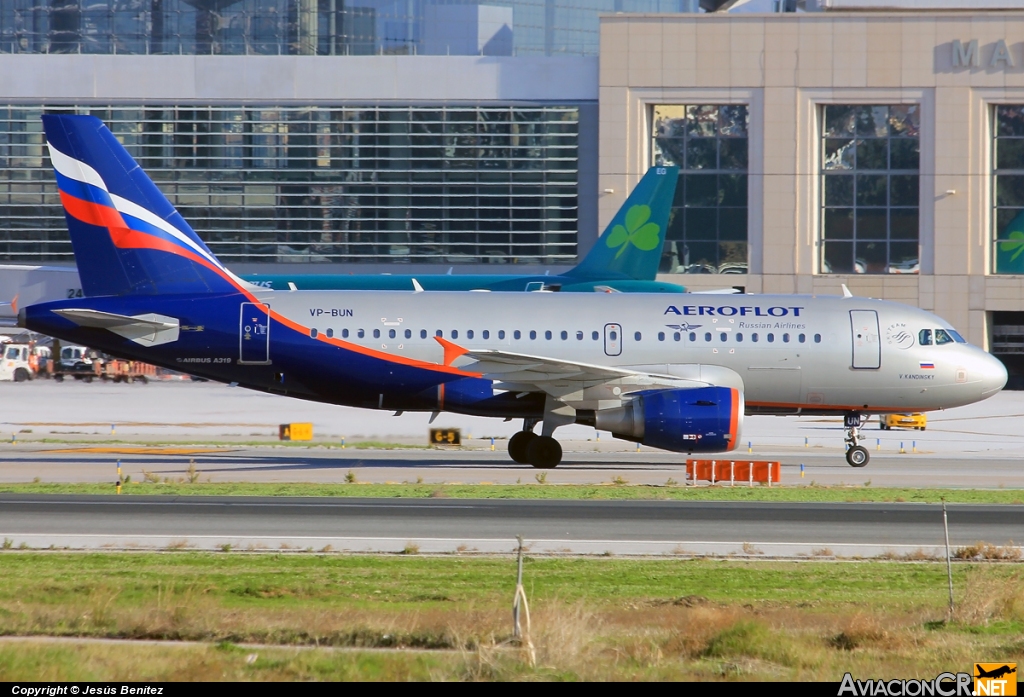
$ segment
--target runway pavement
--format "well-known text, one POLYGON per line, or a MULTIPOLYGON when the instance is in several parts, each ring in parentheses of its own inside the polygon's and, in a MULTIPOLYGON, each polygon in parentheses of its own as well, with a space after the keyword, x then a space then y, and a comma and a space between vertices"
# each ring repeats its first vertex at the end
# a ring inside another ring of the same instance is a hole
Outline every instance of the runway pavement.
MULTIPOLYGON (((923 504, 819 504, 640 501, 397 500, 393 499, 294 499, 211 497, 119 497, 44 496, 0 494, 0 536, 10 540, 12 546, 147 549, 174 548, 297 549, 396 552, 415 544, 421 552, 510 552, 517 534, 524 536, 534 553, 654 555, 720 554, 758 557, 812 555, 869 556, 920 553, 941 557, 944 538, 940 506, 923 504)), ((980 540, 999 545, 1012 545, 1024 529, 1024 506, 949 505, 950 544, 965 545, 980 540)))
MULTIPOLYGON (((113 482, 117 459, 122 461, 125 473, 138 480, 146 469, 162 477, 180 477, 193 461, 205 481, 341 482, 351 469, 360 481, 499 482, 531 481, 536 470, 512 463, 505 452, 506 438, 521 427, 517 422, 442 414, 434 425, 462 428, 465 447, 459 450, 340 450, 340 443, 371 439, 419 446, 426 442, 429 414, 400 415, 300 401, 216 384, 184 381, 138 385, 41 381, 0 384, 0 401, 5 407, 0 425, 0 481, 113 482), (316 439, 335 448, 285 448, 272 445, 279 423, 312 421, 316 439), (195 442, 195 448, 107 449, 117 440, 195 442), (209 442, 238 445, 204 448, 209 442), (495 437, 495 452, 490 451, 491 436, 495 437), (245 445, 260 440, 266 445, 245 445)), ((880 431, 874 422, 862 431, 873 459, 865 469, 853 469, 844 462, 842 419, 815 417, 746 417, 740 447, 722 458, 779 459, 783 464, 783 484, 860 484, 870 480, 873 486, 1024 487, 1024 431, 1019 426, 1024 416, 1024 392, 1004 392, 970 407, 929 414, 928 431, 880 431)), ((552 483, 602 483, 621 477, 633 483, 663 484, 669 477, 681 482, 684 456, 648 448, 636 452, 635 445, 581 426, 568 426, 557 430, 565 452, 564 463, 547 475, 552 483)))

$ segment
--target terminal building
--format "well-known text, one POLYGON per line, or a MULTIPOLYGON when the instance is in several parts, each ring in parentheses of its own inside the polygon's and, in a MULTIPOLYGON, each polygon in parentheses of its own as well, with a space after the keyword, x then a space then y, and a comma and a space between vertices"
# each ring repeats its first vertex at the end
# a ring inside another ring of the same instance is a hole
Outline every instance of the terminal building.
POLYGON ((1024 376, 1024 11, 1015 0, 768 0, 766 13, 743 13, 738 3, 700 0, 109 0, 7 0, 0 16, 0 263, 72 263, 71 252, 44 151, 38 115, 45 110, 89 111, 105 119, 218 255, 238 271, 267 271, 285 264, 303 272, 359 272, 404 269, 475 271, 511 264, 545 268, 567 267, 583 254, 648 166, 672 163, 683 168, 666 242, 662 277, 695 290, 738 286, 749 292, 839 293, 844 283, 855 294, 897 300, 935 311, 1024 376))

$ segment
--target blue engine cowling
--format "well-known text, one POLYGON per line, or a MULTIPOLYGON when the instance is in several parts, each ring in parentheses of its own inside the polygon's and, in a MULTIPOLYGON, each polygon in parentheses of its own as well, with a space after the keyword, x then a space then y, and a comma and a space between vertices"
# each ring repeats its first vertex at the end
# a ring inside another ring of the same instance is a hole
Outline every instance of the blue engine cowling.
POLYGON ((701 387, 689 389, 652 390, 634 393, 631 401, 618 408, 601 410, 594 415, 596 428, 609 431, 615 436, 665 450, 688 453, 703 452, 722 452, 734 449, 739 440, 744 408, 742 392, 730 387, 701 387))

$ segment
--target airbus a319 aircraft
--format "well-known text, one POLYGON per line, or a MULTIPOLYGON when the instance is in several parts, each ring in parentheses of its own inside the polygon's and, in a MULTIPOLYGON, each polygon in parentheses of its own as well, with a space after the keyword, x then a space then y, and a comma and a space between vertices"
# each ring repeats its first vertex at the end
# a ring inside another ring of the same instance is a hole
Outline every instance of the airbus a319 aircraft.
POLYGON ((563 424, 586 423, 621 438, 680 453, 716 453, 737 447, 745 414, 844 414, 850 465, 863 467, 869 458, 858 431, 863 416, 874 413, 935 410, 969 404, 995 394, 1006 384, 1006 370, 996 358, 968 343, 947 323, 933 314, 897 303, 853 297, 734 295, 487 293, 388 291, 275 291, 256 287, 235 277, 220 263, 98 119, 85 116, 44 116, 44 126, 86 297, 28 306, 18 312, 21 326, 115 354, 258 390, 328 403, 397 411, 444 411, 524 420, 524 429, 509 440, 509 453, 515 461, 547 469, 560 463, 562 449, 552 435, 563 424))

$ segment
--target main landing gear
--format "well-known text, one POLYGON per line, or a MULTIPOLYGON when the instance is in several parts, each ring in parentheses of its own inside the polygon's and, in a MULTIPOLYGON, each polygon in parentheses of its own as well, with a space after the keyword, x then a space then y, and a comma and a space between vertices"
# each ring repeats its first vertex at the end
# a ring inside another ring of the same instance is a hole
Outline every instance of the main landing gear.
POLYGON ((533 430, 539 419, 524 419, 524 429, 509 439, 508 451, 513 460, 521 464, 529 464, 538 469, 553 469, 560 463, 562 456, 562 447, 552 436, 555 429, 560 426, 575 422, 575 410, 554 400, 548 395, 546 402, 541 435, 534 434, 533 430))
POLYGON ((862 422, 860 413, 851 412, 844 415, 844 425, 847 435, 845 441, 849 447, 846 453, 846 457, 848 464, 854 467, 863 467, 867 465, 870 459, 869 451, 858 443, 861 441, 860 428, 862 422))

